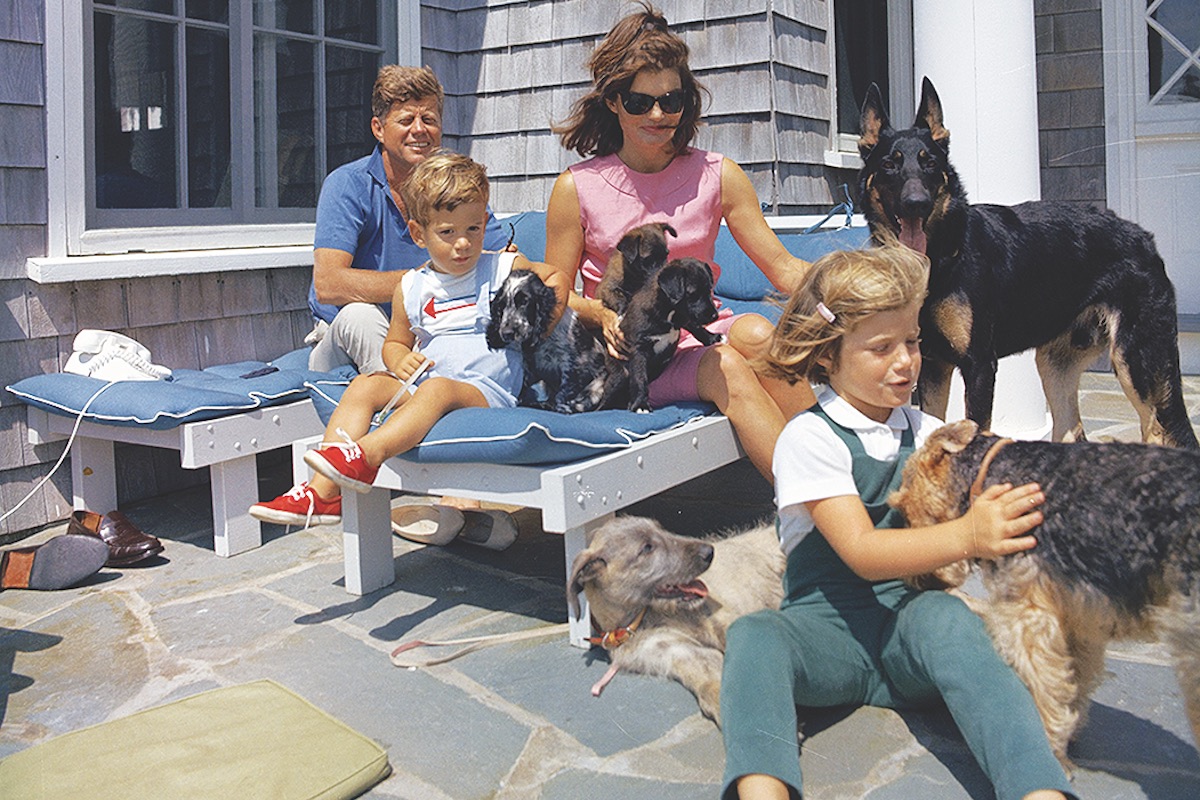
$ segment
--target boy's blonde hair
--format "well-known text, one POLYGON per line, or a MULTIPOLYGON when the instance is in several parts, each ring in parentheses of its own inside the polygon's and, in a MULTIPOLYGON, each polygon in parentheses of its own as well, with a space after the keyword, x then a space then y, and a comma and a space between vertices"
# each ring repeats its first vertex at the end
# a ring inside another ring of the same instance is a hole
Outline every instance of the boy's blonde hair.
POLYGON ((489 198, 489 186, 485 167, 464 155, 445 150, 439 150, 419 163, 402 186, 401 193, 407 212, 408 219, 423 226, 428 224, 434 210, 453 210, 465 203, 481 201, 486 204, 489 198))
POLYGON ((802 379, 820 383, 828 382, 828 370, 818 361, 826 360, 832 365, 837 365, 842 337, 865 318, 877 313, 905 308, 925 298, 930 264, 924 255, 896 243, 876 248, 833 252, 816 261, 786 303, 766 353, 755 366, 765 374, 794 383, 802 379))

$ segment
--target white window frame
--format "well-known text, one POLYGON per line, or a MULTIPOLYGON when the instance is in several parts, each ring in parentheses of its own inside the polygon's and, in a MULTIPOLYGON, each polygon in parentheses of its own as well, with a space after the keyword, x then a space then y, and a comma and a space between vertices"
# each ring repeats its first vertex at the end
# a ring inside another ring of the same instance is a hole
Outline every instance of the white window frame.
MULTIPOLYGON (((912 0, 899 0, 887 3, 890 97, 886 99, 889 114, 902 120, 915 108, 912 18, 912 0)), ((825 154, 825 165, 841 169, 859 169, 862 165, 858 150, 859 131, 842 131, 838 129, 836 42, 835 31, 835 12, 833 0, 827 0, 827 23, 830 135, 829 148, 825 154)))
MULTIPOLYGON (((47 258, 30 259, 27 271, 31 278, 45 282, 76 279, 82 267, 89 278, 129 277, 146 274, 181 274, 210 271, 215 249, 230 255, 223 270, 286 266, 294 257, 261 248, 299 248, 311 262, 313 223, 252 224, 104 229, 87 227, 85 185, 87 149, 84 110, 87 106, 87 78, 84 61, 86 24, 83 0, 45 0, 46 129, 47 156, 47 258), (163 259, 148 273, 144 253, 172 252, 169 266, 163 259), (94 256, 83 261, 70 261, 76 256, 94 256)), ((420 64, 420 0, 397 0, 395 50, 399 63, 420 64)))

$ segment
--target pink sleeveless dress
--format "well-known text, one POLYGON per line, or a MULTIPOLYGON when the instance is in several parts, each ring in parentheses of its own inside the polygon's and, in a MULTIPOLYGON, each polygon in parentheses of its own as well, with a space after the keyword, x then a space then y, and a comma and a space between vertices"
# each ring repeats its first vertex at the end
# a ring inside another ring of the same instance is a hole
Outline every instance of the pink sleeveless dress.
MULTIPOLYGON (((694 257, 711 264, 716 281, 721 269, 713 260, 716 239, 722 218, 721 193, 722 155, 692 148, 675 157, 665 170, 655 173, 639 173, 626 166, 615 154, 593 158, 570 167, 579 200, 585 247, 580 268, 584 297, 593 298, 608 261, 621 237, 630 229, 651 222, 667 222, 679 233, 677 238, 667 237, 670 258, 694 257)), ((683 331, 675 358, 664 373, 650 385, 650 401, 653 406, 699 399, 695 381, 700 359, 706 349, 688 333, 683 331)), ((708 329, 723 334, 732 323, 733 316, 727 310, 708 329)))

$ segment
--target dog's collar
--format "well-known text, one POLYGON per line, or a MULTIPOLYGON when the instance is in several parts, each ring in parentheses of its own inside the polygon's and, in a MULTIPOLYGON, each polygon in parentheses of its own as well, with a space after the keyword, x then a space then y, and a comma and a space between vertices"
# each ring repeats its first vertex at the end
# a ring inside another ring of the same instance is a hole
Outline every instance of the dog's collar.
POLYGON ((614 650, 626 642, 638 628, 643 620, 647 609, 643 608, 628 626, 620 627, 604 632, 600 637, 588 637, 585 641, 600 645, 606 650, 610 651, 614 650))
POLYGON ((999 439, 993 443, 984 456, 980 465, 979 471, 970 489, 969 496, 969 501, 972 502, 983 492, 988 469, 992 461, 1001 449, 1014 441, 1013 439, 1005 437, 999 439))

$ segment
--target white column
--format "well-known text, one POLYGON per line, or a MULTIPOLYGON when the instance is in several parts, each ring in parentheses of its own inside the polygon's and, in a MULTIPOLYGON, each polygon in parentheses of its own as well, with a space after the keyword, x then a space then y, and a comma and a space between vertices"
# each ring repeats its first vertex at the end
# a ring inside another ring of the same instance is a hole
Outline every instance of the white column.
MULTIPOLYGON (((950 133, 950 156, 971 201, 1004 204, 1040 199, 1040 186, 1033 0, 955 0, 913 0, 914 96, 919 98, 922 77, 930 77, 941 100, 945 124, 950 133)), ((992 429, 1005 435, 1029 439, 1047 438, 1052 426, 1031 351, 1001 359, 998 371, 992 429)), ((962 381, 956 371, 952 384, 948 421, 964 416, 962 381)), ((904 126, 911 124, 910 110, 892 113, 893 125, 904 126)))

